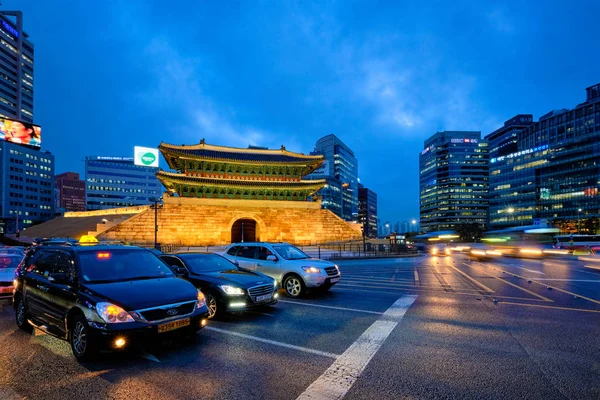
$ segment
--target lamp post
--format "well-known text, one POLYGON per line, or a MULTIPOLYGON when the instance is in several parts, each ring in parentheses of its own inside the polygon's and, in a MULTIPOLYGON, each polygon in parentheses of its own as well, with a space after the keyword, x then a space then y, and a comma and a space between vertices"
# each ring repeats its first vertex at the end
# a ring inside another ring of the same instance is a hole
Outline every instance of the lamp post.
POLYGON ((577 223, 578 221, 577 227, 578 225, 578 229, 577 233, 580 234, 580 214, 582 210, 581 208, 578 208, 578 218, 577 223))
POLYGON ((157 244, 158 224, 158 203, 162 201, 162 197, 156 198, 157 197, 153 197, 149 199, 154 205, 155 216, 154 221, 154 248, 157 249, 157 244))

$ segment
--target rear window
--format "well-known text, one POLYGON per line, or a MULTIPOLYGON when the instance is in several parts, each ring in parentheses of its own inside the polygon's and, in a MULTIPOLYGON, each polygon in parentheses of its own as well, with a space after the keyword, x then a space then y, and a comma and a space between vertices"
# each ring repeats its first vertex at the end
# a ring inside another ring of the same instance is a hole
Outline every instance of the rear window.
POLYGON ((175 276, 168 266, 154 254, 145 250, 135 249, 113 249, 109 250, 99 249, 98 250, 82 252, 79 254, 80 276, 83 281, 91 283, 102 283, 170 277, 175 276))

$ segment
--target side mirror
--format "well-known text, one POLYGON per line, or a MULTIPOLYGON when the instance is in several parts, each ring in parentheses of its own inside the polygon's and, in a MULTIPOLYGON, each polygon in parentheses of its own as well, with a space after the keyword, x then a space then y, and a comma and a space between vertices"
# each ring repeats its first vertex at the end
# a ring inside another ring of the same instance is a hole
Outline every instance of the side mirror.
POLYGON ((188 272, 186 268, 184 267, 178 266, 180 267, 174 267, 175 273, 178 275, 187 276, 188 274, 188 272))
POLYGON ((268 255, 266 260, 269 261, 277 261, 277 257, 274 255, 268 255))
POLYGON ((50 275, 48 278, 49 281, 52 282, 60 284, 68 284, 70 281, 70 274, 62 272, 58 272, 50 275))
POLYGON ((236 260, 232 261, 231 261, 235 266, 240 267, 240 265, 238 261, 236 260))

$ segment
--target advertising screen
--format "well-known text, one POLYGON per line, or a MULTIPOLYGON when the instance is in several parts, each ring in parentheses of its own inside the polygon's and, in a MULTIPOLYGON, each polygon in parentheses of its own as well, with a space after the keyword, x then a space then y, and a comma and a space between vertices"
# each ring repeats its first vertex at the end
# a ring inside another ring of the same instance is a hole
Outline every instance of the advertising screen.
POLYGON ((159 167, 159 153, 158 149, 154 148, 150 148, 135 146, 134 149, 134 164, 139 166, 154 167, 159 167))
POLYGON ((39 148, 41 145, 41 127, 27 122, 19 121, 0 117, 0 140, 5 140, 10 142, 34 146, 39 148))

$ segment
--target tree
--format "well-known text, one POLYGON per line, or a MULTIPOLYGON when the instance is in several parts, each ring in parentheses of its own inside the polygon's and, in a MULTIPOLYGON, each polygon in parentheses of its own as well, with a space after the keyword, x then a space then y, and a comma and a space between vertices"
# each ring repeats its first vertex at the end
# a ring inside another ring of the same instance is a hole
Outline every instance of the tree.
POLYGON ((475 223, 464 223, 460 224, 457 224, 454 228, 461 239, 458 239, 463 242, 476 242, 480 240, 482 236, 485 229, 483 225, 475 223))

